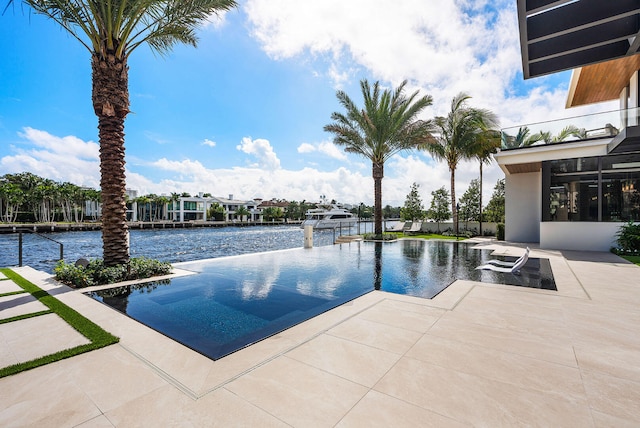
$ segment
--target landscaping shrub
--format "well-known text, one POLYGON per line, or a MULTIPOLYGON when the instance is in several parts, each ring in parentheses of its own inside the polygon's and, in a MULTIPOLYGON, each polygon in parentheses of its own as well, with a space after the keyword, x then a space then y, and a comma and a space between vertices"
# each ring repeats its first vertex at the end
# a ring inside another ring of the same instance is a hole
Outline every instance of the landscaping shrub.
POLYGON ((502 241, 506 240, 505 239, 505 227, 504 223, 499 223, 498 222, 496 231, 497 230, 496 234, 497 240, 502 241))
POLYGON ((630 255, 640 254, 640 223, 634 224, 632 220, 628 223, 621 226, 617 234, 618 252, 630 255))
POLYGON ((171 264, 166 262, 141 257, 139 258, 131 258, 129 263, 110 267, 106 267, 102 259, 96 259, 89 262, 86 267, 80 265, 70 264, 60 261, 54 269, 56 279, 61 282, 79 288, 97 285, 110 284, 130 280, 142 279, 171 273, 171 264))
POLYGON ((367 233, 363 235, 363 239, 367 241, 390 241, 395 240, 397 239, 397 235, 393 233, 385 233, 382 235, 377 235, 373 233, 367 233))
POLYGON ((461 231, 456 235, 455 231, 448 230, 444 232, 440 235, 447 236, 449 236, 466 238, 470 238, 476 235, 471 231, 467 230, 461 231))

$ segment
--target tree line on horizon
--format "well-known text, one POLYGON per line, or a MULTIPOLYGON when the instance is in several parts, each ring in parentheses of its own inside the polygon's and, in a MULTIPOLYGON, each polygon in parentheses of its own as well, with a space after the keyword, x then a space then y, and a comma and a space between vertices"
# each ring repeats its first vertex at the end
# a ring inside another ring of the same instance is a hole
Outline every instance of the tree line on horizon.
MULTIPOLYGON (((0 223, 49 223, 53 222, 80 223, 88 219, 95 222, 99 219, 97 207, 101 200, 99 190, 81 186, 68 182, 59 182, 28 172, 0 175, 0 223), (87 211, 87 202, 92 203, 93 207, 87 211)), ((136 201, 138 220, 151 222, 167 220, 171 220, 168 216, 168 205, 177 201, 182 197, 191 197, 190 193, 184 192, 180 193, 174 192, 168 195, 145 194, 132 199, 127 198, 127 205, 136 201)), ((276 199, 275 201, 286 204, 284 207, 270 206, 263 208, 262 214, 265 221, 290 220, 304 220, 307 210, 323 205, 315 202, 276 199)), ((207 218, 219 221, 224 220, 225 210, 220 204, 214 203, 208 208, 207 218)), ((361 206, 353 208, 351 212, 365 219, 372 217, 373 208, 362 203, 361 206)), ((399 218, 400 208, 387 205, 384 209, 385 218, 399 218)), ((251 212, 245 207, 241 206, 234 213, 236 218, 246 221, 251 212)), ((211 193, 203 193, 203 198, 213 197, 211 193)))

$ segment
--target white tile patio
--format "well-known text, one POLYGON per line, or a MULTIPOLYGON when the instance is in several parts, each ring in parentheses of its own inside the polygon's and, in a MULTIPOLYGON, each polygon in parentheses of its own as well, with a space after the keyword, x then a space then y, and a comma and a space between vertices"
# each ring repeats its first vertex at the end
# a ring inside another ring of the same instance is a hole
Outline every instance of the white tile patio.
MULTIPOLYGON (((559 289, 555 292, 459 280, 431 301, 376 291, 215 362, 74 291, 52 281, 48 275, 25 267, 16 271, 122 339, 116 345, 0 379, 0 426, 120 427, 137 426, 249 426, 344 427, 377 426, 560 426, 575 427, 640 426, 640 289, 640 269, 609 253, 543 251, 533 248, 531 257, 549 257, 559 289)), ((522 247, 495 243, 485 246, 506 254, 518 254, 522 247)), ((5 329, 19 331, 26 320, 4 324, 5 329)), ((56 334, 38 340, 60 345, 56 334)), ((42 324, 37 330, 48 331, 42 324)))

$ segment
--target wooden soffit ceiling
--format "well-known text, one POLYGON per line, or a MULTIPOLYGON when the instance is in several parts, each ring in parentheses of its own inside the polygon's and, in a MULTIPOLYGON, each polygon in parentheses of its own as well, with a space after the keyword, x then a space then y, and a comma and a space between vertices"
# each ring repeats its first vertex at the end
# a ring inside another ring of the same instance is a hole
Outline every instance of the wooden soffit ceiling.
POLYGON ((601 63, 590 65, 574 70, 571 78, 566 106, 567 108, 617 99, 620 95, 621 91, 629 84, 629 81, 634 72, 640 69, 640 55, 634 55, 621 58, 601 63))
POLYGON ((505 165, 510 174, 530 173, 540 171, 542 164, 541 162, 530 162, 532 163, 509 164, 505 165))
POLYGON ((523 71, 525 79, 576 68, 633 55, 640 51, 640 0, 517 0, 523 71))

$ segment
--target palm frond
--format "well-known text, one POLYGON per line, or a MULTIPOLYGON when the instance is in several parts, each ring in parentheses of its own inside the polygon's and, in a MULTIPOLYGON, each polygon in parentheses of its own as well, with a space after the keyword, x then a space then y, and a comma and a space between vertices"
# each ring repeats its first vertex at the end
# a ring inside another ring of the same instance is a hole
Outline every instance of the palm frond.
MULTIPOLYGON (((24 0, 35 12, 51 18, 66 30, 93 54, 104 56, 111 54, 122 59, 127 58, 131 52, 143 44, 148 44, 154 52, 163 54, 169 51, 177 44, 181 43, 193 45, 197 44, 196 28, 212 14, 227 11, 237 6, 237 2, 233 0, 114 0, 110 1, 98 0, 24 0)), ((7 7, 15 1, 10 0, 7 7)))
POLYGON ((372 85, 364 78, 360 83, 363 99, 363 108, 358 108, 348 95, 342 91, 338 91, 336 95, 340 103, 347 113, 333 113, 331 117, 335 122, 324 127, 326 131, 334 134, 334 143, 345 147, 345 152, 358 153, 368 158, 374 163, 381 164, 401 150, 419 148, 427 144, 433 126, 432 121, 418 121, 417 117, 424 108, 432 104, 432 98, 428 96, 419 97, 419 91, 415 92, 408 97, 403 93, 407 82, 403 82, 394 90, 382 90, 378 81, 372 85))

